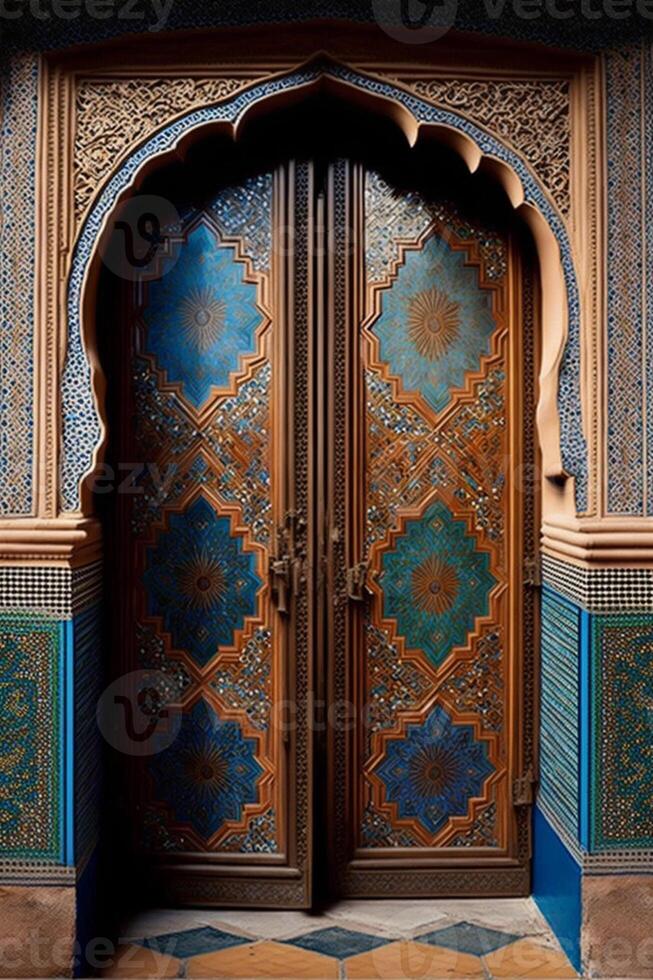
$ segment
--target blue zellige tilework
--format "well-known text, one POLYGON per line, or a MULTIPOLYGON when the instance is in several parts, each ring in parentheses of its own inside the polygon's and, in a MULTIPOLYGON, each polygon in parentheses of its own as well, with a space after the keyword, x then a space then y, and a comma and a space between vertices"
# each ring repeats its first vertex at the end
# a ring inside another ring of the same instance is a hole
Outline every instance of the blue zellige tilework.
POLYGON ((386 944, 392 940, 381 937, 338 927, 331 927, 314 931, 291 940, 286 940, 289 944, 327 956, 343 959, 373 950, 386 944))
POLYGON ((579 697, 580 609, 545 586, 542 593, 541 626, 540 781, 539 791, 541 798, 575 840, 579 837, 579 697))

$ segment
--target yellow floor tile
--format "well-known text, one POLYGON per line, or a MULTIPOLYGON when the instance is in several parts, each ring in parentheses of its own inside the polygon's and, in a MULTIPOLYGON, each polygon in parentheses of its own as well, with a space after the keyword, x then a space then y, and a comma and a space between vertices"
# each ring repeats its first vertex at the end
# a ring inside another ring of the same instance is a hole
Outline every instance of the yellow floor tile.
POLYGON ((240 946, 194 957, 186 963, 186 977, 239 978, 286 978, 290 980, 334 980, 339 977, 339 965, 337 960, 290 945, 268 941, 250 945, 240 946))
POLYGON ((118 947, 114 955, 112 965, 102 970, 101 975, 105 978, 171 978, 178 977, 180 973, 180 961, 174 958, 135 944, 129 944, 118 947))
POLYGON ((491 977, 502 978, 561 978, 569 978, 578 976, 563 952, 555 949, 548 948, 528 939, 524 939, 484 956, 483 961, 489 972, 491 977))
POLYGON ((480 960, 475 956, 411 941, 400 941, 352 957, 345 961, 345 974, 348 980, 372 980, 377 977, 386 980, 402 980, 406 978, 413 980, 426 980, 430 978, 463 977, 483 977, 484 973, 480 960))

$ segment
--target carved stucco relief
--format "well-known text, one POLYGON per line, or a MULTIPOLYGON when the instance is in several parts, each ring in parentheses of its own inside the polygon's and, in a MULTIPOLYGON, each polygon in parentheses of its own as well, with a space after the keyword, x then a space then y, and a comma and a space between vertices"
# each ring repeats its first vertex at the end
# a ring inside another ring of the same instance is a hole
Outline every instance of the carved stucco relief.
MULTIPOLYGON (((77 81, 74 98, 76 122, 73 161, 73 186, 76 222, 78 227, 93 197, 119 165, 140 143, 181 115, 228 99, 243 89, 273 73, 269 70, 240 68, 232 69, 225 67, 215 77, 132 77, 85 76, 77 81)), ((570 212, 570 83, 563 79, 520 79, 420 78, 405 71, 396 81, 422 99, 482 127, 519 156, 541 182, 564 218, 570 212)), ((576 474, 579 510, 587 510, 587 446, 578 438, 578 452, 569 450, 570 441, 563 418, 561 446, 567 447, 568 472, 576 474)), ((577 422, 580 415, 578 370, 572 363, 573 415, 577 422)), ((579 361, 578 343, 566 355, 560 379, 561 388, 565 388, 565 368, 570 356, 579 361)))
MULTIPOLYGON (((82 79, 78 85, 76 101, 75 172, 74 189, 75 213, 78 221, 109 170, 136 144, 178 114, 228 97, 264 73, 252 73, 250 77, 182 78, 82 79)), ((442 79, 420 80, 399 77, 395 79, 421 97, 460 113, 480 124, 518 151, 541 180, 564 215, 568 215, 570 200, 570 126, 569 83, 563 80, 512 81, 442 79)))
POLYGON ((107 80, 83 79, 78 85, 76 101, 76 114, 74 196, 76 219, 79 221, 92 197, 121 158, 133 147, 175 116, 200 106, 217 102, 235 93, 257 77, 253 75, 247 78, 227 77, 200 79, 196 78, 126 79, 107 80))
POLYGON ((563 214, 568 216, 570 204, 570 110, 569 83, 564 80, 537 80, 533 81, 507 80, 466 80, 444 79, 419 80, 397 77, 398 81, 421 97, 466 116, 487 129, 518 152, 532 168, 549 192, 563 214))

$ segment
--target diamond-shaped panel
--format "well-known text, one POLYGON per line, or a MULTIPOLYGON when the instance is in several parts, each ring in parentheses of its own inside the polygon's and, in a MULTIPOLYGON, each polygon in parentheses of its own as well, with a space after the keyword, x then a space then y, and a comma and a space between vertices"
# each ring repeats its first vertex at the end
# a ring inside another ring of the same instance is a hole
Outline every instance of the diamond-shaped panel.
POLYGON ((287 942, 298 947, 341 959, 372 950, 384 945, 391 940, 369 934, 337 927, 330 927, 305 934, 295 939, 288 940, 287 942))
POLYGON ((143 315, 147 326, 146 351, 154 355, 158 367, 166 371, 167 381, 180 383, 185 398, 197 409, 205 402, 214 386, 224 389, 229 386, 229 373, 237 370, 242 356, 255 351, 257 330, 263 318, 256 304, 256 285, 244 281, 245 266, 236 260, 234 247, 220 245, 215 236, 203 222, 190 232, 175 264, 159 278, 149 284, 147 304, 143 315))
POLYGON ((520 939, 519 935, 507 933, 466 922, 461 922, 454 925, 433 931, 416 937, 416 941, 450 949, 479 956, 486 955, 520 939))
POLYGON ((219 515, 204 497, 198 497, 184 512, 170 514, 168 529, 161 531, 156 544, 147 549, 144 577, 148 614, 162 617, 165 630, 171 633, 173 646, 189 653, 198 664, 204 665, 214 656, 220 645, 233 645, 235 632, 243 628, 245 617, 256 614, 258 589, 263 585, 255 569, 255 555, 244 551, 242 537, 232 535, 229 518, 219 515))
POLYGON ((222 721, 213 709, 204 701, 199 701, 183 718, 179 733, 171 746, 151 759, 149 769, 154 779, 157 795, 173 812, 178 823, 191 825, 201 837, 208 839, 218 831, 226 820, 241 820, 243 807, 258 800, 257 782, 263 771, 255 756, 257 740, 244 736, 240 725, 235 721, 222 721))
POLYGON ((484 785, 494 768, 488 757, 486 744, 476 740, 472 726, 454 724, 446 711, 437 705, 423 724, 408 724, 403 737, 387 740, 385 756, 376 767, 376 773, 384 783, 386 801, 396 805, 399 818, 416 820, 431 834, 436 834, 451 817, 468 815, 470 798, 482 796, 484 785))
POLYGON ((466 373, 479 368, 482 355, 490 354, 490 338, 495 328, 489 293, 480 289, 477 270, 467 264, 465 252, 453 250, 447 242, 433 235, 421 251, 409 251, 392 287, 382 293, 381 314, 372 329, 379 341, 379 354, 406 391, 419 393, 435 412, 441 412, 450 402, 452 389, 463 385, 466 373))
POLYGON ((380 582, 383 589, 383 616, 397 621, 397 632, 404 638, 407 649, 421 649, 435 666, 439 666, 453 648, 464 644, 478 616, 487 615, 489 608, 489 595, 496 582, 489 570, 489 555, 478 550, 474 537, 468 533, 464 520, 455 519, 443 501, 436 500, 419 519, 406 521, 403 533, 396 538, 394 550, 383 555, 380 582))

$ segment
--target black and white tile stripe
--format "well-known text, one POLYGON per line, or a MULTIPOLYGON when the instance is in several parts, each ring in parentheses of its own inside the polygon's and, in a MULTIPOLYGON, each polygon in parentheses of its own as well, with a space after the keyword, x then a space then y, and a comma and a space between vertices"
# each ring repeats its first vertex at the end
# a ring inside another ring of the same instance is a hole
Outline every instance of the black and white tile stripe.
POLYGON ((584 568, 547 555, 542 555, 542 581, 562 595, 592 613, 606 613, 653 612, 653 569, 634 568, 584 568))

